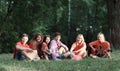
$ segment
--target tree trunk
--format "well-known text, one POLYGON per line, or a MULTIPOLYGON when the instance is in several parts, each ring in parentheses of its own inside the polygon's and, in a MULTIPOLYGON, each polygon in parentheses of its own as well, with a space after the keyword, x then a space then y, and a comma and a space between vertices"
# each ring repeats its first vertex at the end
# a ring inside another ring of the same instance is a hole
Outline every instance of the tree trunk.
POLYGON ((111 45, 115 48, 120 48, 120 0, 107 0, 108 12, 108 17, 109 25, 110 33, 110 37, 111 45))

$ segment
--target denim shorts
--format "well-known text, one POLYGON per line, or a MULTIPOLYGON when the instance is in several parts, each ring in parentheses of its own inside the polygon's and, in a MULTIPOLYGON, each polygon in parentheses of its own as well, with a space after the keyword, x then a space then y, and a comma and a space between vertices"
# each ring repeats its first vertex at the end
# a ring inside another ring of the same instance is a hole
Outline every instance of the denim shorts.
POLYGON ((65 56, 62 54, 60 54, 57 58, 61 59, 65 59, 65 56))
POLYGON ((26 58, 21 52, 17 52, 15 58, 15 59, 22 60, 26 60, 26 58))

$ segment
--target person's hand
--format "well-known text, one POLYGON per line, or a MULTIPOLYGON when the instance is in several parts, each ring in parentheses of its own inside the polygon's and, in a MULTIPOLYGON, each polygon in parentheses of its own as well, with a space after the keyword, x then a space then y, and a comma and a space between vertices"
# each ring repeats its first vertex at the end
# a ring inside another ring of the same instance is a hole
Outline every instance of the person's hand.
POLYGON ((69 52, 69 50, 66 50, 66 52, 69 52))
POLYGON ((70 52, 70 57, 72 58, 75 54, 72 52, 70 52))
POLYGON ((96 52, 96 49, 95 48, 91 49, 96 52))
POLYGON ((27 51, 32 52, 33 50, 29 48, 27 48, 27 51))
POLYGON ((77 53, 79 51, 74 51, 72 52, 77 53))

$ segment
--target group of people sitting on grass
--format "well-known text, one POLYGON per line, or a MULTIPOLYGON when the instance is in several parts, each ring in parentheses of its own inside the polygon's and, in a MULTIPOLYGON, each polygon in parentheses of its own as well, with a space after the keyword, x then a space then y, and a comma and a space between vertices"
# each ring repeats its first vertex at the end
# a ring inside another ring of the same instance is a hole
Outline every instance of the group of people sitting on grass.
POLYGON ((28 39, 28 35, 27 34, 23 34, 21 40, 15 44, 14 53, 13 58, 15 59, 22 60, 37 61, 41 59, 52 60, 61 60, 67 58, 74 60, 81 60, 85 58, 87 56, 91 57, 92 58, 111 58, 110 53, 111 49, 110 47, 110 43, 106 41, 103 33, 98 33, 97 38, 97 40, 92 42, 90 42, 88 47, 87 46, 85 42, 84 37, 82 34, 78 34, 76 38, 76 40, 72 45, 70 49, 64 44, 60 41, 61 37, 61 34, 58 32, 55 33, 55 38, 52 40, 51 40, 49 35, 47 35, 43 38, 41 34, 36 34, 34 38, 30 41, 29 46, 27 43, 28 39), (85 48, 89 48, 89 50, 85 50, 87 49, 85 48))

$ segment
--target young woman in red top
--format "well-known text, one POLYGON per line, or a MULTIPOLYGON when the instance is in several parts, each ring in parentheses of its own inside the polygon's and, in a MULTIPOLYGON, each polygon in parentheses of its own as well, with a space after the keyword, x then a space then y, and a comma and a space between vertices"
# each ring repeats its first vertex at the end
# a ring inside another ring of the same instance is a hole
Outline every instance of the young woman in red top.
POLYGON ((49 48, 50 40, 50 35, 46 35, 43 40, 43 41, 41 49, 42 53, 42 57, 46 59, 47 60, 49 60, 49 57, 48 57, 50 54, 49 48))
POLYGON ((39 57, 41 56, 41 47, 43 40, 43 38, 41 34, 39 33, 37 34, 36 34, 32 40, 30 42, 29 47, 34 50, 36 50, 39 57))
POLYGON ((102 57, 107 58, 111 58, 110 53, 111 48, 110 47, 110 43, 107 41, 106 41, 103 33, 98 33, 97 38, 99 39, 90 43, 89 42, 90 49, 91 47, 91 52, 90 57, 95 58, 102 57))
POLYGON ((78 34, 77 39, 76 37, 76 42, 73 43, 71 48, 70 51, 71 52, 73 53, 73 59, 77 60, 76 59, 76 57, 82 59, 87 55, 86 48, 86 44, 84 40, 84 38, 82 34, 78 34), (75 58, 74 59, 74 57, 75 57, 75 58))
POLYGON ((29 47, 34 50, 38 50, 40 45, 42 44, 43 38, 41 34, 39 33, 37 34, 36 34, 32 40, 30 42, 29 47))

